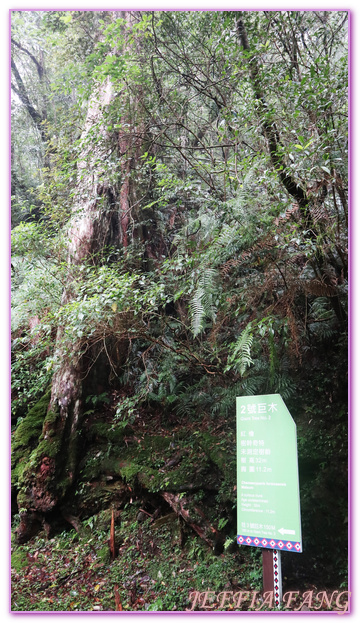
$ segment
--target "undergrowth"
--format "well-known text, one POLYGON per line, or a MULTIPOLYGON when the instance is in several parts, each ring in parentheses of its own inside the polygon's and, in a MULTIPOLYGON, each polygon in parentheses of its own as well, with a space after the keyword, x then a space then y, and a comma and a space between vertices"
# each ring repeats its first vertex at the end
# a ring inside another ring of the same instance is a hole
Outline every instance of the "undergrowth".
POLYGON ((199 610, 271 610, 261 596, 262 571, 260 550, 253 548, 239 548, 233 542, 222 555, 216 555, 172 513, 155 520, 146 515, 135 502, 116 512, 115 531, 117 556, 114 560, 110 560, 109 543, 110 510, 104 511, 82 523, 79 532, 65 531, 47 540, 43 533, 25 545, 14 545, 12 552, 12 611, 115 611, 174 611, 199 610), (257 595, 252 605, 245 601, 238 604, 232 597, 240 591, 249 591, 251 596, 257 595), (204 594, 209 591, 206 603, 202 609, 204 594), (203 595, 194 604, 196 592, 203 595), (222 597, 227 590, 230 597, 222 597), (117 609, 115 598, 118 594, 117 609))

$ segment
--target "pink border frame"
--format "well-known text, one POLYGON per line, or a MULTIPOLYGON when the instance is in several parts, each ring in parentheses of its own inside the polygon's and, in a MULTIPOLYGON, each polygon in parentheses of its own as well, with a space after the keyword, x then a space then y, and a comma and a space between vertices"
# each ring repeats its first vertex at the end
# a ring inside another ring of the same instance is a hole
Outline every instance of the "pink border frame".
MULTIPOLYGON (((352 380, 352 374, 355 367, 355 353, 351 343, 351 338, 354 334, 355 302, 353 293, 355 286, 353 271, 354 252, 352 232, 356 222, 352 211, 354 192, 354 183, 352 173, 352 168, 354 161, 354 148, 353 131, 354 127, 353 110, 353 104, 354 92, 352 86, 352 76, 354 47, 353 38, 353 10, 342 8, 302 8, 288 7, 292 10, 311 11, 317 10, 344 11, 348 12, 348 39, 349 45, 348 60, 348 111, 349 145, 348 168, 349 190, 349 271, 348 360, 348 466, 349 470, 348 485, 348 512, 349 516, 348 531, 348 543, 349 547, 348 562, 349 583, 348 590, 351 597, 347 614, 354 614, 354 593, 353 589, 354 561, 351 554, 354 543, 354 531, 352 523, 352 504, 354 492, 352 475, 354 468, 354 462, 352 438, 355 431, 352 420, 352 416, 355 399, 355 392, 352 380)), ((280 615, 288 616, 295 613, 291 611, 271 611, 257 612, 237 611, 233 612, 201 611, 192 612, 180 611, 173 612, 165 611, 123 611, 120 615, 144 617, 153 615, 168 616, 190 615, 207 617, 213 615, 222 616, 241 615, 280 615)), ((30 611, 20 612, 11 610, 11 546, 8 540, 8 615, 13 616, 64 616, 119 615, 117 611, 86 611, 82 612, 62 611, 30 611)), ((67 10, 98 11, 98 8, 70 7, 53 7, 49 8, 28 8, 14 7, 9 10, 8 50, 9 100, 9 135, 8 140, 10 157, 11 149, 11 69, 10 63, 11 53, 10 33, 11 29, 11 11, 46 11, 67 10)), ((216 11, 237 10, 233 7, 219 9, 207 8, 192 9, 184 8, 153 8, 147 7, 140 9, 133 7, 125 8, 121 6, 100 10, 133 10, 176 11, 216 11)), ((8 237, 9 259, 11 247, 11 169, 9 160, 8 187, 9 204, 8 213, 8 220, 9 226, 8 237)), ((8 368, 10 372, 11 354, 10 308, 11 276, 10 265, 8 271, 8 287, 9 297, 8 320, 9 331, 8 346, 8 368)), ((8 522, 9 535, 11 531, 11 468, 9 459, 8 464, 9 501, 8 522)), ((321 615, 330 616, 340 614, 335 611, 311 611, 309 612, 296 612, 297 615, 321 615)), ((238 10, 255 11, 265 10, 270 11, 287 10, 287 7, 277 8, 264 7, 248 8, 243 7, 238 10)), ((9 407, 8 431, 9 447, 9 458, 11 454, 11 412, 9 407)), ((10 381, 8 387, 8 395, 9 405, 11 401, 10 381)))

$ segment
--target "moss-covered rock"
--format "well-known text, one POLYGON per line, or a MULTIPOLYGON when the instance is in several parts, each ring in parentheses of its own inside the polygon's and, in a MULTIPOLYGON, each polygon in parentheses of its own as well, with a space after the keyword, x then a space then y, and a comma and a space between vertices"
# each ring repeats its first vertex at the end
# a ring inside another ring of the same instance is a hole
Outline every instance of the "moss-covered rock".
MULTIPOLYGON (((137 484, 151 492, 170 491, 186 491, 218 489, 221 482, 221 474, 215 463, 204 450, 200 436, 178 435, 175 443, 173 437, 157 435, 146 435, 141 438, 127 438, 126 443, 109 443, 102 439, 103 443, 99 446, 99 441, 89 448, 80 465, 80 483, 86 484, 112 476, 123 479, 128 485, 133 486, 137 484)), ((103 431, 102 425, 96 424, 96 431, 103 431)), ((216 438, 214 437, 206 441, 215 443, 216 438)))
POLYGON ((199 434, 199 444, 212 464, 219 472, 221 482, 221 486, 219 490, 219 495, 223 501, 226 499, 236 502, 236 495, 234 491, 234 485, 236 481, 236 444, 224 441, 220 442, 218 437, 214 436, 207 432, 199 434))
MULTIPOLYGON (((77 462, 72 454, 78 434, 77 430, 70 438, 64 436, 64 428, 59 420, 59 413, 53 410, 48 410, 50 395, 50 390, 37 407, 36 412, 29 412, 29 423, 31 427, 31 431, 35 431, 35 421, 37 422, 36 435, 33 433, 31 438, 32 442, 28 448, 22 445, 24 439, 29 438, 30 433, 27 429, 20 437, 21 430, 17 433, 15 441, 15 451, 13 455, 13 483, 17 492, 17 504, 19 508, 45 513, 51 512, 65 494, 72 482, 75 469, 70 467, 77 462)), ((25 526, 23 531, 25 539, 26 530, 25 526)), ((27 521, 25 516, 23 524, 27 521)))
MULTIPOLYGON (((46 438, 43 438, 44 429, 53 430, 48 424, 48 417, 52 422, 54 418, 53 412, 49 412, 44 418, 41 433, 41 437, 38 438, 38 443, 36 447, 22 455, 18 469, 14 468, 17 475, 17 484, 20 490, 18 497, 18 504, 21 505, 23 499, 25 505, 27 494, 26 490, 36 471, 40 470, 43 481, 52 478, 55 471, 55 461, 59 456, 62 443, 62 439, 56 436, 54 433, 46 432, 46 438)), ((65 491, 68 483, 66 479, 57 483, 58 488, 65 491)), ((59 465, 56 465, 57 470, 59 465)))
POLYGON ((128 501, 132 495, 126 484, 123 480, 116 480, 115 477, 112 481, 96 480, 90 482, 84 481, 77 482, 75 487, 67 493, 64 503, 65 507, 69 507, 71 511, 84 518, 91 516, 111 507, 118 508, 128 501))
POLYGON ((15 450, 20 447, 27 447, 32 442, 38 438, 42 430, 43 423, 46 415, 50 399, 50 389, 42 397, 28 412, 25 418, 20 423, 13 434, 12 449, 15 450))

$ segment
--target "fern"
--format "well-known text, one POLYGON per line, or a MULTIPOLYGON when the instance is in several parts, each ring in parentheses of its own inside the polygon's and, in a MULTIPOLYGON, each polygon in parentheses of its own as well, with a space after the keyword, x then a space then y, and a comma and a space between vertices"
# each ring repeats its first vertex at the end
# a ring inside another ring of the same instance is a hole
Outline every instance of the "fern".
POLYGON ((210 409, 214 402, 214 393, 206 381, 205 384, 203 376, 199 381, 188 385, 183 385, 183 389, 177 394, 177 401, 174 407, 174 409, 177 415, 183 417, 189 417, 190 412, 194 416, 199 413, 204 413, 210 409))
POLYGON ((326 321, 334 319, 334 313, 332 308, 330 307, 328 298, 324 297, 318 297, 312 302, 310 309, 310 317, 313 317, 315 321, 326 321))
POLYGON ((228 417, 235 414, 236 406, 236 396, 253 395, 258 393, 259 382, 257 378, 251 377, 226 387, 215 387, 212 394, 213 398, 210 408, 211 414, 215 416, 228 417))
POLYGON ((246 370, 253 362, 251 355, 251 348, 253 341, 252 327, 250 322, 240 335, 233 346, 233 350, 232 354, 228 356, 228 364, 224 371, 228 371, 234 368, 237 369, 241 376, 244 376, 246 370))
POLYGON ((214 303, 216 291, 215 280, 217 276, 217 270, 210 268, 205 268, 199 278, 196 290, 190 302, 191 316, 191 326, 194 336, 196 336, 204 329, 205 321, 209 319, 215 322, 216 318, 216 307, 214 303))
POLYGON ((273 380, 273 385, 268 389, 273 393, 279 393, 286 400, 293 396, 296 390, 296 386, 294 382, 289 377, 282 374, 276 374, 273 380))

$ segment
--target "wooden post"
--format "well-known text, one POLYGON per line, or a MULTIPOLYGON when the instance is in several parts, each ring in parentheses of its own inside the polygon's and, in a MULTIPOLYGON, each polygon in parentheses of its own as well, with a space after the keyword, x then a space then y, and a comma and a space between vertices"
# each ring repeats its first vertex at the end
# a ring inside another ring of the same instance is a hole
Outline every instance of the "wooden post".
POLYGON ((263 576, 263 593, 269 592, 273 592, 274 590, 273 562, 273 550, 265 548, 262 551, 263 576))

